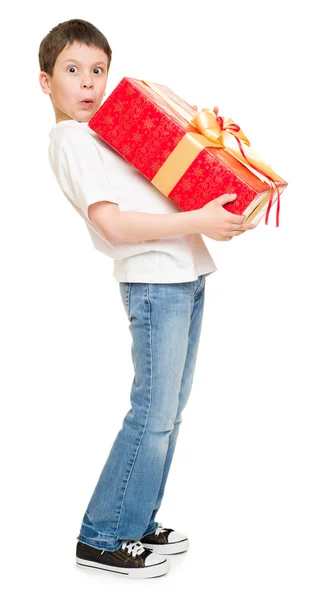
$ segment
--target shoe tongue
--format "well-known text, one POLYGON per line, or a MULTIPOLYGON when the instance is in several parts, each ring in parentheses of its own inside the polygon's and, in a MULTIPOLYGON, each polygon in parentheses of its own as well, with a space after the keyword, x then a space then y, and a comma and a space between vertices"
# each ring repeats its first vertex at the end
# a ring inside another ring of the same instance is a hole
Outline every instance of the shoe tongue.
POLYGON ((145 548, 143 552, 139 555, 145 557, 145 559, 148 555, 153 553, 153 550, 146 548, 145 548))

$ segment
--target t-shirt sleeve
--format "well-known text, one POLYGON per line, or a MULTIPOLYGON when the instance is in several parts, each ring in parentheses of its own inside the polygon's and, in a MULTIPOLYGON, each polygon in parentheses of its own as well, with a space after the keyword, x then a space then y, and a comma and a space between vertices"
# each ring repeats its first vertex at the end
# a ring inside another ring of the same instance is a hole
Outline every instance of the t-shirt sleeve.
POLYGON ((90 133, 86 131, 71 130, 61 137, 58 143, 58 165, 66 184, 67 190, 73 202, 77 204, 89 221, 88 208, 91 204, 102 200, 106 200, 118 204, 109 181, 107 169, 103 154, 90 133))

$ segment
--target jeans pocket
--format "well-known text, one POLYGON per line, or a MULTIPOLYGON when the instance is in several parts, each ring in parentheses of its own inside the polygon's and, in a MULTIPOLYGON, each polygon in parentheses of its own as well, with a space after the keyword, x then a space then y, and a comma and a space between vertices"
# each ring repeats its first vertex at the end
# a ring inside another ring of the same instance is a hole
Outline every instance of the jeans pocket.
POLYGON ((130 306, 130 297, 131 287, 132 283, 128 282, 119 282, 119 286, 121 298, 128 318, 129 318, 130 306))

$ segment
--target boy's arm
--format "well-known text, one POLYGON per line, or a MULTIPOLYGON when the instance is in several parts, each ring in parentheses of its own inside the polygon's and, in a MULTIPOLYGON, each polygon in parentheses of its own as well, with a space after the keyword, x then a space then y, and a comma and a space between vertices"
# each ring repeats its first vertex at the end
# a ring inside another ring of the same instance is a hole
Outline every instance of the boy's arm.
POLYGON ((231 239, 231 236, 240 234, 248 225, 239 226, 246 217, 232 214, 223 209, 223 204, 235 199, 236 194, 226 194, 208 203, 203 207, 196 210, 175 212, 171 214, 152 214, 139 212, 120 211, 108 176, 108 166, 93 137, 84 129, 72 128, 68 130, 60 131, 60 138, 56 140, 58 172, 59 179, 65 192, 82 211, 87 219, 92 221, 105 238, 112 243, 141 242, 148 240, 188 234, 202 233, 214 239, 231 239))
POLYGON ((226 193, 211 201, 201 208, 195 210, 179 212, 170 214, 154 214, 135 212, 119 211, 118 204, 107 201, 94 202, 89 208, 88 216, 102 232, 104 236, 112 242, 134 242, 180 235, 195 234, 193 233, 203 234, 215 240, 230 240, 235 236, 242 234, 246 231, 255 228, 254 223, 245 223, 246 216, 234 214, 224 208, 224 205, 236 199, 237 194, 226 193))
POLYGON ((180 212, 169 214, 153 214, 138 212, 120 211, 117 204, 107 201, 99 201, 90 205, 88 209, 88 214, 89 218, 102 233, 107 240, 114 243, 137 242, 179 235, 185 235, 193 233, 201 233, 200 210, 194 210, 186 212, 180 212))

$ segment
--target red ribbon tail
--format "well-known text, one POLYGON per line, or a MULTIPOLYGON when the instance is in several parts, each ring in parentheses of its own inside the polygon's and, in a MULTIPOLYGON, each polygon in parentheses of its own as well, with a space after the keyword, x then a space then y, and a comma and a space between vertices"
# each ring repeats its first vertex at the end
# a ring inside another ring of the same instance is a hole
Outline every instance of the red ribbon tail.
POLYGON ((277 192, 277 202, 276 223, 276 227, 280 226, 279 225, 280 198, 280 192, 278 187, 276 183, 272 178, 250 162, 245 155, 242 145, 238 137, 234 136, 237 142, 240 149, 241 153, 250 166, 251 166, 263 175, 269 180, 271 189, 271 194, 266 213, 265 220, 265 224, 268 225, 268 220, 270 209, 272 205, 272 201, 274 194, 274 187, 277 192))
POLYGON ((276 183, 273 182, 271 194, 268 205, 266 213, 265 222, 266 226, 268 223, 268 219, 270 210, 273 203, 272 201, 273 199, 275 189, 276 189, 277 195, 277 200, 276 221, 276 227, 280 226, 279 225, 279 221, 280 203, 280 191, 276 183))
POLYGON ((276 227, 280 226, 279 225, 279 221, 280 203, 280 192, 278 188, 277 189, 277 203, 276 220, 276 227))
POLYGON ((272 205, 272 201, 274 193, 274 190, 272 186, 271 187, 271 193, 267 208, 265 219, 265 224, 268 225, 268 223, 269 213, 272 205))

